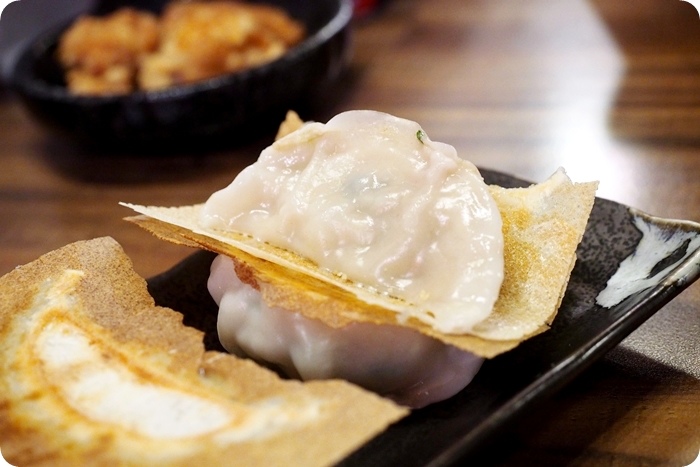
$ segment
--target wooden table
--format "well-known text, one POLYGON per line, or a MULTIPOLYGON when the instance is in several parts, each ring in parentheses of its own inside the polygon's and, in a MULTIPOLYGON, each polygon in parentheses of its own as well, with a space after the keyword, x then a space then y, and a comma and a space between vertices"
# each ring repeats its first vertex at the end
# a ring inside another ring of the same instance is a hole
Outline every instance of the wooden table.
MULTIPOLYGON (((540 181, 562 165, 575 181, 601 180, 599 195, 660 216, 700 221, 700 18, 691 4, 675 0, 595 1, 393 0, 372 15, 356 23, 353 62, 341 93, 313 118, 324 119, 342 110, 368 107, 419 121, 432 139, 452 143, 460 154, 477 165, 540 181)), ((214 190, 225 185, 271 141, 266 137, 242 147, 197 154, 187 153, 153 159, 133 154, 108 155, 93 153, 55 136, 34 122, 7 90, 0 96, 0 274, 72 241, 106 235, 114 236, 132 257, 137 271, 146 277, 167 269, 191 251, 164 244, 120 219, 129 213, 117 201, 164 205, 200 203, 214 190)), ((687 465, 699 454, 700 434, 700 285, 695 284, 665 307, 616 349, 531 415, 510 427, 487 462, 496 465, 687 465)))

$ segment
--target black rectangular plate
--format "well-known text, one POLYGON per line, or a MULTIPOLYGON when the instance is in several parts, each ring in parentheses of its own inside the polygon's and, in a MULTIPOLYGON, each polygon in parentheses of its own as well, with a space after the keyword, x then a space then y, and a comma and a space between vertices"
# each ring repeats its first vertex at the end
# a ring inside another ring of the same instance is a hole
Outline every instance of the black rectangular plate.
MULTIPOLYGON (((578 258, 563 301, 552 329, 523 343, 514 350, 486 362, 471 384, 460 393, 450 399, 413 412, 343 461, 342 466, 434 466, 461 464, 509 423, 550 396, 602 356, 700 276, 700 224, 656 218, 611 201, 597 198, 584 237, 577 251, 578 258), (608 308, 598 305, 596 299, 623 261, 637 251, 635 269, 650 271, 645 279, 648 287, 630 294, 618 304, 608 308), (644 231, 654 231, 661 242, 676 242, 662 258, 652 255, 644 256, 641 247, 644 231)), ((193 255, 170 270, 149 280, 149 289, 159 305, 167 306, 184 313, 185 323, 205 331, 205 345, 210 349, 222 350, 216 335, 216 307, 206 291, 206 281, 213 254, 201 252, 193 255)), ((507 187, 528 186, 528 182, 497 172, 481 170, 486 182, 507 187)))

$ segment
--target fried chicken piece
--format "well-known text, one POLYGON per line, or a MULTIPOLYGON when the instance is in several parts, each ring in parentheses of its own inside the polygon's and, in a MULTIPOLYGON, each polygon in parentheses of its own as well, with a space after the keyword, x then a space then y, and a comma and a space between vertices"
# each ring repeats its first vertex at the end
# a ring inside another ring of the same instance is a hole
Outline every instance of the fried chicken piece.
POLYGON ((66 78, 70 90, 76 94, 93 95, 124 94, 133 91, 133 80, 135 72, 134 68, 129 65, 113 65, 106 68, 100 73, 91 72, 91 71, 79 68, 67 71, 66 78))
POLYGON ((69 89, 76 94, 106 94, 131 92, 134 87, 134 80, 140 57, 157 49, 159 37, 159 29, 157 17, 151 13, 138 11, 130 8, 123 8, 105 17, 82 16, 60 37, 57 55, 60 62, 67 71, 66 78, 69 89))
POLYGON ((58 59, 66 71, 66 78, 70 92, 78 94, 104 94, 127 93, 137 89, 154 90, 197 81, 263 64, 277 58, 302 39, 305 33, 303 26, 280 9, 271 6, 247 4, 235 1, 217 0, 196 2, 178 1, 168 4, 160 18, 150 13, 124 8, 104 17, 83 16, 59 39, 58 59))
POLYGON ((278 58, 290 47, 300 41, 304 34, 303 27, 281 10, 271 7, 228 1, 213 1, 209 2, 175 2, 167 6, 161 19, 161 42, 158 52, 143 59, 138 77, 139 86, 144 89, 160 89, 179 84, 189 83, 259 65, 278 58))

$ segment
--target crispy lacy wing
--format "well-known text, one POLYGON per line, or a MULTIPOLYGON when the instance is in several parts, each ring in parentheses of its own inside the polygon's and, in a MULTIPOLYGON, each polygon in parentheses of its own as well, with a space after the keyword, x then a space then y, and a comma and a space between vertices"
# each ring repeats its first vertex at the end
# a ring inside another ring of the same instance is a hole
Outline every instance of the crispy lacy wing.
POLYGON ((134 272, 130 261, 113 238, 102 238, 65 246, 11 272, 0 279, 0 441, 3 454, 14 465, 222 465, 234 459, 238 465, 328 465, 338 461, 405 414, 406 410, 343 381, 307 382, 287 381, 255 364, 227 354, 204 351, 201 332, 181 324, 182 316, 172 310, 154 306, 143 279, 134 272))
POLYGON ((238 274, 244 281, 259 290, 266 304, 300 312, 308 317, 318 319, 331 326, 338 327, 357 321, 408 326, 447 343, 488 358, 514 348, 522 341, 547 329, 558 309, 576 259, 576 249, 582 238, 595 197, 597 182, 573 183, 561 169, 545 182, 525 188, 509 189, 491 186, 490 190, 499 208, 503 220, 505 271, 504 281, 492 315, 467 335, 444 334, 414 319, 401 320, 401 309, 412 305, 398 299, 375 293, 370 288, 357 285, 339 272, 323 270, 307 259, 236 232, 227 232, 204 228, 199 223, 200 205, 169 208, 124 204, 143 215, 127 218, 162 239, 181 244, 203 248, 234 258, 238 274))

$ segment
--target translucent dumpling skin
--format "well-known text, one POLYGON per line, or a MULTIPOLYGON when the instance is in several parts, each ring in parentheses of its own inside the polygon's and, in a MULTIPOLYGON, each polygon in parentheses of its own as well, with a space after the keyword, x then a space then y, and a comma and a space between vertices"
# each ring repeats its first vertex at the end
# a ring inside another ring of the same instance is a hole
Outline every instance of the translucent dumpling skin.
POLYGON ((352 111, 340 114, 325 124, 311 123, 279 140, 262 152, 257 162, 243 170, 229 186, 213 194, 203 207, 200 222, 204 227, 241 232, 308 258, 320 267, 378 292, 402 299, 407 305, 398 319, 414 317, 444 333, 465 334, 491 314, 503 279, 503 239, 500 213, 477 169, 470 163, 459 158, 451 145, 431 141, 417 123, 375 111, 352 111))
POLYGON ((218 327, 219 337, 224 347, 230 352, 266 363, 277 368, 289 376, 306 380, 340 378, 354 383, 392 399, 405 406, 417 408, 451 397, 469 384, 484 360, 407 328, 359 323, 336 329, 292 311, 269 307, 264 304, 258 291, 238 279, 231 258, 220 256, 213 262, 208 285, 210 293, 219 306, 218 327))

